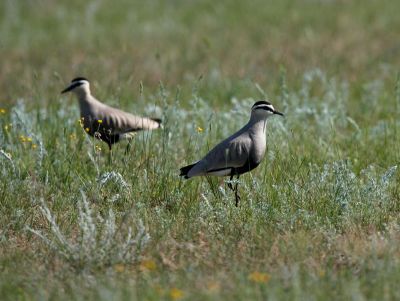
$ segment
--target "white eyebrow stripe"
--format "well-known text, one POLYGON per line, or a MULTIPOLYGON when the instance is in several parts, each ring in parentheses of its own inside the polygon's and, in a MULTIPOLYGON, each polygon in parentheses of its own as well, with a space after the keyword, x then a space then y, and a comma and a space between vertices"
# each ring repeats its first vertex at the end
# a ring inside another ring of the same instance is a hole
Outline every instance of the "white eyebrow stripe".
POLYGON ((261 109, 265 109, 269 111, 274 112, 274 110, 272 106, 263 104, 262 105, 258 105, 254 107, 254 110, 261 109))

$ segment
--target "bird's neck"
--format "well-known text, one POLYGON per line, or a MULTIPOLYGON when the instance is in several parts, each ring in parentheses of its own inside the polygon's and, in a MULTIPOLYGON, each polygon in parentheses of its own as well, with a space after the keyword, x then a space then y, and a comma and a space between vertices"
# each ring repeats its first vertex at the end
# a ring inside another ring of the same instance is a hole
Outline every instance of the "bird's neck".
POLYGON ((267 122, 265 118, 259 118, 257 119, 251 118, 248 125, 247 131, 250 138, 253 142, 250 154, 251 159, 256 167, 260 163, 263 158, 265 154, 266 148, 266 135, 265 131, 267 122))
POLYGON ((91 94, 90 90, 86 89, 75 89, 77 90, 73 91, 79 100, 79 101, 83 100, 81 101, 85 101, 90 98, 91 98, 91 94))
POLYGON ((249 122, 248 125, 248 129, 251 134, 256 135, 265 135, 265 131, 267 120, 264 118, 262 118, 252 117, 249 122))
POLYGON ((75 92, 76 96, 77 96, 81 112, 85 112, 96 102, 95 98, 91 95, 90 91, 86 90, 80 90, 75 92))

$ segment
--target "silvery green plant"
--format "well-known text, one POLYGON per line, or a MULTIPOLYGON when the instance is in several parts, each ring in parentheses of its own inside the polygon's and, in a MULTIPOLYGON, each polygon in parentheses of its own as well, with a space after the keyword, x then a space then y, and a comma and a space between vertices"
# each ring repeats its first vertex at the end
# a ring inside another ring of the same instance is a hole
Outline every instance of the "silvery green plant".
MULTIPOLYGON (((0 149, 0 161, 1 163, 4 161, 1 159, 5 159, 6 163, 8 162, 11 166, 14 172, 15 172, 16 169, 10 153, 8 153, 2 149, 0 149)), ((3 172, 5 177, 7 172, 7 171, 5 167, 2 168, 2 174, 3 172)), ((3 165, 4 164, 0 164, 1 165, 3 165)))
POLYGON ((45 231, 30 228, 26 229, 37 236, 51 248, 61 258, 68 262, 73 267, 80 270, 86 270, 92 268, 100 268, 110 266, 119 263, 133 263, 140 260, 140 255, 150 238, 141 220, 137 220, 137 228, 135 234, 130 226, 126 230, 122 227, 116 224, 115 216, 113 210, 109 209, 108 214, 104 217, 95 214, 88 201, 85 195, 82 192, 82 198, 78 203, 78 234, 76 238, 68 237, 64 234, 57 222, 56 218, 46 204, 42 198, 40 201, 39 209, 49 224, 50 229, 45 231))
POLYGON ((376 202, 380 204, 383 204, 389 201, 390 196, 389 191, 391 184, 398 166, 393 166, 389 168, 381 175, 376 176, 375 167, 371 166, 362 171, 361 173, 366 179, 363 184, 360 190, 360 198, 371 202, 376 202))

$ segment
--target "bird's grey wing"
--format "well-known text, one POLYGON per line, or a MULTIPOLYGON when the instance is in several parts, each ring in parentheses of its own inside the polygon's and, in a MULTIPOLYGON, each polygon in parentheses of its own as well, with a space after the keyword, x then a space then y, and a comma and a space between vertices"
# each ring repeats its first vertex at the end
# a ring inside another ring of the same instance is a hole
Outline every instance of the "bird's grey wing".
POLYGON ((251 147, 251 140, 249 136, 245 134, 243 134, 231 140, 227 139, 216 146, 201 160, 188 172, 188 176, 191 177, 200 175, 213 174, 221 176, 230 174, 232 168, 242 167, 247 162, 251 147))
POLYGON ((109 107, 105 107, 97 114, 102 121, 101 123, 104 128, 110 130, 112 134, 123 134, 136 131, 142 130, 146 130, 155 129, 160 127, 160 122, 149 118, 141 117, 131 114, 115 108, 109 107))

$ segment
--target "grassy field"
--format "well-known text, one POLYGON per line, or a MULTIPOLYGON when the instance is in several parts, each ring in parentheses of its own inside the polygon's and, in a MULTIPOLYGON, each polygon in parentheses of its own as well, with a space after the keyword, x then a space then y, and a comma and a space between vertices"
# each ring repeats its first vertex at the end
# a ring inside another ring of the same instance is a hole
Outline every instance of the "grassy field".
POLYGON ((400 2, 391 0, 179 1, 101 1, 4 0, 0 5, 0 300, 400 300, 400 175, 397 169, 400 159, 399 123, 400 105, 400 2), (267 97, 287 118, 271 118, 267 126, 268 149, 265 160, 255 171, 240 178, 241 205, 236 209, 233 194, 220 179, 195 178, 185 182, 178 177, 179 167, 193 162, 219 141, 247 123, 253 102, 267 97), (139 114, 162 117, 165 129, 136 135, 129 155, 124 154, 126 144, 116 145, 110 162, 106 144, 89 138, 80 126, 77 101, 71 96, 61 96, 60 91, 77 75, 91 79, 93 94, 108 104, 139 114))

